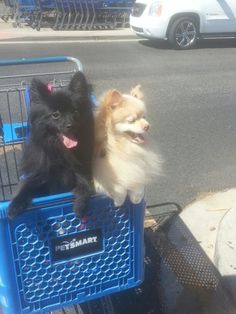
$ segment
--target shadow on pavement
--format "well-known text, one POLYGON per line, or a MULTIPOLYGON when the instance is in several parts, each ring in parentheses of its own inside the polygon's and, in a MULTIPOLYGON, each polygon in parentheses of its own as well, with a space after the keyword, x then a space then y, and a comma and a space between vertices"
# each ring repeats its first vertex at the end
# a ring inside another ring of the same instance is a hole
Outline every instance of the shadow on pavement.
MULTIPOLYGON (((199 40, 199 41, 195 47, 194 50, 199 49, 203 49, 228 48, 236 48, 236 39, 234 38, 226 38, 222 39, 216 38, 218 39, 203 39, 199 40)), ((139 42, 140 44, 151 48, 160 49, 164 49, 175 50, 170 47, 170 46, 168 42, 164 40, 153 40, 141 39, 139 42)))
MULTIPOLYGON (((177 217, 170 227, 166 230, 159 231, 159 235, 150 234, 150 239, 152 239, 153 243, 157 243, 157 238, 159 238, 159 243, 156 247, 161 257, 163 263, 169 271, 169 276, 172 272, 172 276, 181 286, 180 293, 176 295, 172 294, 167 297, 175 299, 171 307, 166 303, 166 313, 171 314, 181 314, 185 313, 192 314, 236 314, 236 298, 232 295, 226 282, 215 267, 180 217, 177 217)), ((165 295, 168 295, 168 286, 164 286, 165 295)))

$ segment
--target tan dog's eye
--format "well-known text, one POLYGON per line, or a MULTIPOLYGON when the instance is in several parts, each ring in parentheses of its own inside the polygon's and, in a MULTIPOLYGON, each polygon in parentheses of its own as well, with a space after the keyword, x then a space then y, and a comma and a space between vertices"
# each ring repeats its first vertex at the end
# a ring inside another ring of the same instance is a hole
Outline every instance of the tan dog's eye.
POLYGON ((131 116, 127 118, 127 122, 130 123, 134 123, 135 122, 135 118, 132 116, 131 116))

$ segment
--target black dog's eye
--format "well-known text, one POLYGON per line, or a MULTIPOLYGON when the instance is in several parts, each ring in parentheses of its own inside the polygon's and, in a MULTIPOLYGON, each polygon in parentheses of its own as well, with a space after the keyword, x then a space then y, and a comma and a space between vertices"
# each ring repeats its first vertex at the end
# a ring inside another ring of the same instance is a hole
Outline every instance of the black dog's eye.
POLYGON ((80 118, 80 112, 77 110, 75 110, 74 113, 78 119, 79 116, 80 118))
POLYGON ((58 111, 56 111, 52 113, 51 116, 52 118, 56 120, 60 118, 61 117, 61 113, 58 111))

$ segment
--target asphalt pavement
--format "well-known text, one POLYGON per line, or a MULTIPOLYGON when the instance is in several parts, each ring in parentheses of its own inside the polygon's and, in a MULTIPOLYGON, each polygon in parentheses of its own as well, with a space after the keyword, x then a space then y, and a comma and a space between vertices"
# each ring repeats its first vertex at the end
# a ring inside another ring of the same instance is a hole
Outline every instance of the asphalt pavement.
MULTIPOLYGON (((208 258, 215 266, 222 276, 227 287, 230 291, 233 299, 236 303, 236 260, 235 256, 236 244, 236 230, 235 226, 236 222, 236 191, 231 191, 232 195, 232 201, 221 208, 217 208, 217 202, 209 207, 203 200, 197 200, 185 208, 182 212, 179 217, 178 223, 171 226, 170 232, 178 243, 178 239, 176 231, 178 228, 177 224, 181 221, 188 230, 188 232, 202 248, 208 258)), ((22 40, 28 41, 31 40, 35 41, 64 40, 101 40, 110 39, 119 40, 132 39, 136 40, 137 38, 129 28, 111 30, 71 31, 56 31, 48 28, 37 31, 25 26, 21 28, 13 28, 12 24, 0 20, 0 42, 6 42, 22 40)), ((236 307, 231 311, 236 314, 236 307)), ((179 239, 180 244, 183 239, 179 239)))

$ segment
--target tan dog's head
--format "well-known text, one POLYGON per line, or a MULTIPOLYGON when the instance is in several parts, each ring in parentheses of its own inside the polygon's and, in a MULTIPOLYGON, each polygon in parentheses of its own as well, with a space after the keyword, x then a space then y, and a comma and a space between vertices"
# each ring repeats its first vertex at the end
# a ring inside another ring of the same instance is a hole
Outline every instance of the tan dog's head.
POLYGON ((148 121, 144 117, 146 110, 145 103, 141 99, 143 95, 140 88, 140 84, 131 90, 130 95, 122 94, 117 90, 111 90, 106 93, 102 101, 100 111, 99 113, 100 117, 100 129, 106 130, 105 133, 110 132, 117 136, 121 135, 125 137, 131 142, 137 144, 144 144, 144 139, 143 134, 147 132, 150 127, 148 121))

